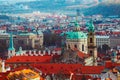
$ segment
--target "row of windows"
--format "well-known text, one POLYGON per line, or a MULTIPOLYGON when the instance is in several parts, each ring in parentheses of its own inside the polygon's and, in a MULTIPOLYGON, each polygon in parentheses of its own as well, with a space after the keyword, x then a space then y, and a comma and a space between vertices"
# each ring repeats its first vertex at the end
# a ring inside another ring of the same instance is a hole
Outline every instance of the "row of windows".
POLYGON ((109 41, 109 39, 97 39, 95 40, 102 41, 109 41))
MULTIPOLYGON (((82 45, 82 51, 84 51, 84 45, 82 45)), ((74 45, 74 48, 78 48, 77 45, 74 45)), ((69 50, 70 49, 70 45, 68 45, 69 50)))

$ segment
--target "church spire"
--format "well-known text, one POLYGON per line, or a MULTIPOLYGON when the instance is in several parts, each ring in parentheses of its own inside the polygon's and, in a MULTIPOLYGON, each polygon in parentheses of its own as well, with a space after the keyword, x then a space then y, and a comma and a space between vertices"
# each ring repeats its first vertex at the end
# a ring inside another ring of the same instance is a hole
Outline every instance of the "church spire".
POLYGON ((94 32, 95 29, 92 19, 88 25, 88 32, 94 32))
POLYGON ((75 23, 75 27, 79 27, 78 21, 76 19, 75 23))
POLYGON ((13 37, 11 32, 9 40, 9 46, 8 50, 11 50, 9 51, 14 50, 15 50, 13 42, 13 37))
POLYGON ((10 34, 9 43, 8 54, 8 58, 13 57, 11 56, 15 56, 15 49, 13 43, 13 38, 12 33, 10 34))
POLYGON ((75 25, 74 30, 75 31, 80 31, 80 27, 78 22, 77 19, 74 23, 74 27, 75 25))

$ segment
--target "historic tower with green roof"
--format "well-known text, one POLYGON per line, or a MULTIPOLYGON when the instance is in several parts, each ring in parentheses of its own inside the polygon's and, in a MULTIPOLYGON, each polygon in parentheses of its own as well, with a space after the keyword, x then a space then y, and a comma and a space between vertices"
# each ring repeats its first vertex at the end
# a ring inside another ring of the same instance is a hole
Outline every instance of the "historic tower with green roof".
POLYGON ((81 30, 80 32, 80 27, 77 21, 76 20, 74 30, 66 33, 66 43, 67 49, 73 49, 71 50, 77 49, 82 52, 86 54, 87 54, 87 50, 88 52, 87 47, 87 34, 82 32, 81 30))
POLYGON ((93 55, 93 65, 97 65, 97 53, 96 40, 95 32, 94 29, 95 31, 94 27, 95 28, 92 21, 91 20, 88 26, 88 52, 92 57, 93 55))
POLYGON ((15 50, 14 46, 12 32, 10 35, 9 42, 8 55, 9 58, 15 55, 15 50))

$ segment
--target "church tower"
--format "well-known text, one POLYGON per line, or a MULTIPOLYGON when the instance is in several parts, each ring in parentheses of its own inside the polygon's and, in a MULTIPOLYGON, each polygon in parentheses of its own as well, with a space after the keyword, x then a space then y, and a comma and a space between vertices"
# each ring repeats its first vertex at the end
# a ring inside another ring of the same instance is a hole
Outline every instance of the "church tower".
POLYGON ((94 29, 95 31, 93 23, 91 20, 89 24, 88 27, 89 25, 88 30, 88 52, 92 57, 93 55, 93 64, 94 66, 97 65, 97 53, 96 40, 95 32, 94 29))
POLYGON ((9 58, 15 55, 15 50, 13 42, 13 38, 12 33, 10 35, 9 42, 8 55, 9 58))

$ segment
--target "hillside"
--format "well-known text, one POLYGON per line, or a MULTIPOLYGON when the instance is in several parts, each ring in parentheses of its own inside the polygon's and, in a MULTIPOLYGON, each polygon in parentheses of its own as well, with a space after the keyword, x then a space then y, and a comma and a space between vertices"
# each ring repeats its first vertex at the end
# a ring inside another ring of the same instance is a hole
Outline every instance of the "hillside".
POLYGON ((118 4, 113 4, 109 5, 103 4, 99 4, 98 6, 92 7, 84 10, 84 14, 89 15, 97 14, 101 14, 105 16, 114 15, 119 15, 120 16, 119 12, 120 14, 120 5, 118 4))
MULTIPOLYGON (((51 0, 53 1, 47 0, 39 1, 39 0, 38 1, 26 2, 20 2, 15 4, 5 5, 0 5, 1 9, 0 8, 0 13, 27 13, 35 11, 45 12, 56 13, 64 13, 68 12, 66 13, 72 12, 70 13, 75 13, 75 9, 67 9, 68 5, 69 6, 79 5, 80 3, 81 2, 68 3, 63 0, 59 1, 51 0)), ((82 13, 84 13, 86 15, 101 14, 105 16, 112 15, 120 15, 119 12, 120 14, 120 5, 116 4, 104 4, 102 3, 93 7, 87 8, 83 8, 81 9, 82 13)))

